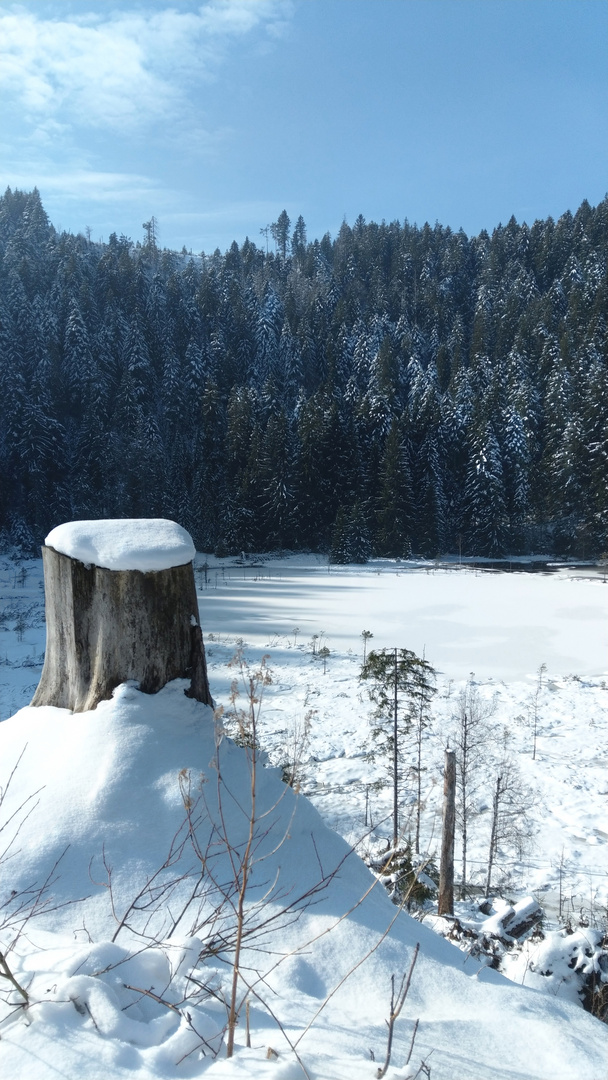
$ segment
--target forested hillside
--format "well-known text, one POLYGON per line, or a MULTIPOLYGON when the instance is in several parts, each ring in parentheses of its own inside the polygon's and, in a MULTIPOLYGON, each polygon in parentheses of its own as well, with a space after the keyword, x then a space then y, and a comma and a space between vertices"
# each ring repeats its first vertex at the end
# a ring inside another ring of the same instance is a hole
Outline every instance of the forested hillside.
POLYGON ((454 552, 477 555, 540 551, 586 556, 606 549, 608 517, 607 201, 528 226, 514 221, 473 238, 437 225, 344 223, 336 237, 308 242, 302 217, 293 226, 285 212, 267 229, 263 248, 248 240, 223 254, 195 256, 158 249, 150 222, 141 244, 113 234, 105 244, 53 229, 37 194, 8 190, 0 200, 0 388, 3 420, 0 432, 0 529, 10 541, 35 548, 58 521, 89 517, 164 516, 176 519, 192 533, 198 548, 220 553, 302 547, 330 551, 335 561, 454 552))

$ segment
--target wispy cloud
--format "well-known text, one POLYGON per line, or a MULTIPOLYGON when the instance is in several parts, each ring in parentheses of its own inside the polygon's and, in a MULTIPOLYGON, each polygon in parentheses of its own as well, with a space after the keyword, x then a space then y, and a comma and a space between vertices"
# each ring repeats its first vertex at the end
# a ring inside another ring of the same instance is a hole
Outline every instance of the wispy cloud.
POLYGON ((0 16, 0 84, 5 102, 16 106, 31 131, 45 132, 47 125, 60 124, 65 129, 82 126, 123 133, 144 131, 160 121, 169 121, 190 113, 187 91, 196 83, 216 77, 229 48, 235 41, 256 31, 274 37, 282 32, 293 9, 289 0, 210 0, 195 10, 166 9, 96 12, 82 12, 70 19, 40 17, 34 8, 17 7, 0 16))
MULTIPOLYGON (((173 198, 173 193, 169 194, 152 178, 143 174, 113 172, 81 168, 41 172, 37 185, 52 202, 55 194, 60 194, 63 202, 93 200, 97 203, 141 204, 143 200, 153 199, 155 207, 173 198)), ((27 187, 30 181, 28 174, 21 176, 17 174, 14 181, 16 187, 27 187)))
POLYGON ((223 64, 233 49, 270 47, 285 31, 294 13, 293 0, 208 0, 198 3, 168 0, 166 5, 127 0, 115 5, 105 0, 84 0, 68 5, 40 5, 34 0, 11 6, 0 0, 0 131, 0 184, 27 189, 37 185, 56 223, 87 220, 105 229, 118 219, 127 230, 136 207, 145 206, 160 214, 188 203, 174 170, 164 167, 174 156, 216 158, 233 134, 221 119, 205 115, 205 84, 221 77, 223 64))

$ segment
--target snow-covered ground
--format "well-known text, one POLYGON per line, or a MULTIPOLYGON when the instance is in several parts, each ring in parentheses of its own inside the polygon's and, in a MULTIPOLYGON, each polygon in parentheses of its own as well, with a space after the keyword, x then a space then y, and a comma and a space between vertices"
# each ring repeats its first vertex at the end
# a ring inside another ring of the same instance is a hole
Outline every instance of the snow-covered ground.
MULTIPOLYGON (((433 724, 425 736, 423 850, 435 852, 438 842, 443 754, 461 688, 471 681, 483 700, 496 706, 490 721, 499 743, 508 728, 512 752, 535 799, 530 812, 531 839, 519 858, 507 849, 499 860, 496 879, 517 895, 536 892, 550 914, 557 914, 561 878, 562 911, 598 915, 608 902, 608 829, 605 816, 608 755, 608 587, 601 574, 575 575, 566 569, 553 573, 497 573, 478 570, 421 568, 411 570, 388 563, 328 570, 318 557, 266 560, 263 567, 231 566, 197 557, 201 622, 206 635, 212 692, 229 714, 230 660, 240 637, 252 662, 267 652, 274 676, 262 714, 262 741, 276 764, 288 760, 308 715, 311 729, 303 754, 302 786, 328 822, 354 844, 367 833, 366 820, 376 823, 390 812, 390 792, 374 793, 370 787, 384 772, 364 758, 370 747, 370 702, 359 681, 363 652, 362 630, 373 632, 367 648, 404 647, 426 657, 439 673, 433 724), (312 653, 314 634, 316 651, 325 644, 331 652, 325 663, 312 653), (536 760, 532 760, 534 708, 538 711, 536 760), (547 665, 537 696, 539 667, 547 665)), ((469 864, 473 880, 485 881, 490 824, 489 802, 472 825, 469 864)))
MULTIPOLYGON (((200 1057, 188 1012, 211 1045, 223 1013, 212 997, 197 1005, 187 973, 215 988, 226 973, 220 957, 196 965, 200 942, 184 941, 193 928, 180 925, 171 943, 134 956, 132 936, 122 930, 115 944, 102 858, 113 867, 117 900, 124 902, 163 861, 184 817, 177 774, 213 780, 203 790, 216 792, 213 725, 205 708, 184 698, 178 682, 150 699, 127 687, 88 715, 50 709, 24 710, 0 727, 4 786, 16 755, 28 744, 11 790, 16 799, 46 785, 17 839, 20 853, 3 869, 4 887, 19 889, 48 871, 69 842, 52 891, 59 901, 91 894, 91 899, 30 922, 13 955, 19 976, 41 1000, 27 1029, 18 1013, 0 1040, 0 1072, 12 1078, 93 1077, 261 1076, 288 1078, 303 1075, 276 1022, 277 1018, 294 1041, 339 980, 372 947, 372 955, 329 1001, 297 1049, 312 1078, 372 1077, 383 1056, 391 973, 400 979, 419 940, 420 955, 397 1032, 390 1078, 406 1077, 427 1060, 434 1078, 600 1080, 605 1074, 605 1030, 553 983, 550 994, 522 989, 501 976, 478 965, 403 912, 378 945, 396 910, 378 887, 324 938, 303 947, 353 906, 370 885, 369 873, 322 821, 361 849, 390 835, 388 792, 373 789, 382 767, 368 762, 371 705, 359 683, 364 629, 374 634, 367 647, 403 646, 421 654, 440 672, 431 725, 424 738, 422 849, 432 854, 438 847, 442 755, 461 689, 467 684, 496 707, 489 718, 499 744, 506 726, 527 788, 535 792, 526 851, 499 850, 495 879, 510 900, 532 891, 555 919, 561 898, 562 915, 600 924, 606 906, 608 867, 605 816, 607 727, 607 588, 600 575, 497 574, 458 568, 409 568, 387 563, 338 570, 313 557, 265 560, 263 566, 238 566, 198 555, 196 574, 212 691, 231 729, 230 685, 236 670, 228 665, 240 639, 252 668, 267 653, 273 677, 262 704, 260 740, 273 764, 288 764, 298 743, 302 790, 312 801, 296 798, 271 769, 264 770, 262 802, 278 806, 256 884, 262 890, 272 888, 277 873, 283 901, 345 860, 340 872, 295 925, 281 919, 271 949, 292 954, 273 971, 266 949, 246 960, 265 980, 261 1001, 251 998, 252 1050, 239 1027, 235 1059, 200 1057), (404 1066, 416 1018, 420 1022, 409 1067, 404 1066), (532 718, 537 705, 537 751, 533 760, 532 718)), ((1 558, 0 694, 2 719, 26 705, 38 683, 44 646, 42 564, 1 558)), ((473 877, 483 881, 489 840, 489 807, 478 804, 468 857, 473 877)), ((247 791, 245 752, 224 743, 222 775, 233 790, 247 791)), ((242 831, 236 802, 228 824, 242 831)), ((402 824, 411 830, 406 793, 402 824)))
MULTIPOLYGON (((562 911, 596 913, 608 904, 608 828, 605 815, 608 754, 608 586, 603 573, 562 569, 552 573, 501 573, 455 566, 450 568, 379 561, 361 567, 329 568, 321 556, 303 555, 246 561, 243 565, 198 554, 195 564, 201 622, 205 636, 212 694, 230 715, 229 691, 234 672, 229 663, 240 639, 251 663, 268 653, 273 677, 261 716, 262 742, 274 763, 283 764, 293 755, 293 742, 302 743, 305 721, 310 730, 302 748, 301 784, 329 824, 354 844, 363 837, 389 813, 389 794, 370 790, 384 771, 364 758, 370 747, 370 702, 359 681, 363 652, 362 630, 373 634, 367 648, 403 647, 425 656, 439 674, 433 724, 425 736, 424 851, 437 849, 443 752, 460 690, 468 681, 496 708, 490 720, 498 741, 507 727, 523 777, 536 794, 531 820, 533 837, 519 859, 506 850, 497 865, 498 878, 517 895, 536 892, 551 915, 558 906, 561 878, 562 911), (537 750, 532 761, 534 705, 537 709, 537 750), (325 663, 312 653, 329 647, 325 663), (547 665, 538 696, 538 670, 547 665)), ((11 715, 31 700, 40 674, 45 643, 42 561, 17 562, 0 556, 0 720, 11 715)), ((469 863, 472 876, 482 882, 487 861, 490 820, 489 806, 473 824, 469 863)))

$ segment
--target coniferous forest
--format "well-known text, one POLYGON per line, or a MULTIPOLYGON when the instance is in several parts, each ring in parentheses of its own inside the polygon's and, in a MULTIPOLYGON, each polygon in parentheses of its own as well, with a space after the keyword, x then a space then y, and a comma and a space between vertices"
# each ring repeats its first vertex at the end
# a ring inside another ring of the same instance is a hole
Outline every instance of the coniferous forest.
POLYGON ((159 249, 153 221, 146 223, 142 242, 112 234, 106 244, 53 229, 37 192, 7 191, 0 199, 0 387, 3 417, 0 433, 0 529, 6 541, 34 551, 58 521, 95 517, 162 516, 176 519, 191 532, 199 549, 220 554, 288 548, 327 551, 335 562, 363 561, 370 555, 398 557, 455 553, 484 556, 538 552, 589 557, 608 547, 608 279, 608 201, 526 226, 514 221, 472 238, 441 226, 356 222, 311 243, 302 217, 292 224, 285 212, 264 230, 264 243, 233 243, 228 252, 198 255, 159 249))

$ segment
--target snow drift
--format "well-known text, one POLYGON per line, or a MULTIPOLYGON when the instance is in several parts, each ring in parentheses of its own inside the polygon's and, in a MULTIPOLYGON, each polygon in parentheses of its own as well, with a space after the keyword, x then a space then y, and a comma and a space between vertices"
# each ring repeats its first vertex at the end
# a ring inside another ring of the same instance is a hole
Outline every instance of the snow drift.
POLYGON ((396 1028, 390 1076, 402 1077, 415 1021, 419 1021, 410 1069, 428 1060, 434 1078, 539 1078, 600 1080, 604 1072, 605 1027, 576 1006, 515 985, 473 960, 394 907, 357 856, 323 822, 310 803, 282 783, 276 769, 258 768, 251 884, 247 896, 241 990, 249 985, 251 1048, 246 1046, 243 1014, 235 1058, 225 1060, 221 1046, 235 926, 234 868, 247 837, 251 815, 250 754, 221 735, 210 709, 184 697, 184 682, 177 680, 152 697, 127 684, 91 712, 76 715, 56 708, 25 708, 0 726, 3 796, 3 903, 7 923, 0 937, 14 975, 30 996, 30 1009, 4 1007, 0 1064, 3 1075, 28 1080, 62 1077, 86 1079, 219 1076, 295 1077, 303 1074, 290 1042, 310 1077, 351 1079, 376 1075, 370 1056, 383 1060, 391 975, 407 970, 417 941, 421 945, 409 995, 396 1028), (50 873, 50 889, 37 894, 50 873))

